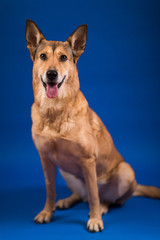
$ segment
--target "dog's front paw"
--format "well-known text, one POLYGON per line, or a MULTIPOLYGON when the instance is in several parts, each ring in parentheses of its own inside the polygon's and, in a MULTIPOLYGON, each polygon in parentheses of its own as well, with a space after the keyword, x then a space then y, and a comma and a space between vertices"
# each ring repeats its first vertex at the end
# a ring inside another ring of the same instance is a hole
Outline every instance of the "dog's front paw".
POLYGON ((35 223, 40 224, 46 223, 50 222, 53 214, 53 212, 49 212, 45 210, 42 210, 34 219, 35 223))
POLYGON ((103 230, 104 228, 102 219, 94 218, 90 218, 88 221, 87 225, 87 229, 91 232, 99 232, 103 230))

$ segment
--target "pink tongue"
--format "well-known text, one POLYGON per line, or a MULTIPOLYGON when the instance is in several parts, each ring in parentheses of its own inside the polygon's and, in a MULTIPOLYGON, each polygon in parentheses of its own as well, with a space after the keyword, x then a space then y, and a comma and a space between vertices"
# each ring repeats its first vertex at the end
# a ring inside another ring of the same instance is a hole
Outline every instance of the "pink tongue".
POLYGON ((48 98, 53 98, 57 97, 58 93, 58 84, 57 84, 53 86, 51 86, 47 84, 47 86, 46 93, 48 98))

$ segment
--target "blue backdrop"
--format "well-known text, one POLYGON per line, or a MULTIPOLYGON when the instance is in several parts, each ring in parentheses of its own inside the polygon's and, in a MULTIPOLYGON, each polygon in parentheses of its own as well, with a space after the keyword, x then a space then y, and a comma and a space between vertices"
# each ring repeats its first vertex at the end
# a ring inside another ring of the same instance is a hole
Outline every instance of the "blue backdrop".
MULTIPOLYGON (((151 184, 160 187, 160 177, 159 173, 160 165, 160 73, 160 1, 152 0, 114 0, 110 1, 106 0, 92 1, 83 0, 79 1, 72 0, 68 1, 40 0, 1 0, 0 7, 0 64, 1 68, 0 99, 1 108, 0 127, 0 228, 0 239, 62 239, 66 238, 71 239, 79 238, 92 239, 160 239, 159 219, 160 209, 160 202, 157 200, 141 198, 132 198, 121 208, 113 209, 103 217, 105 229, 102 233, 92 235, 86 231, 86 225, 88 213, 88 207, 87 203, 81 203, 69 210, 56 212, 51 223, 42 226, 34 224, 33 217, 42 209, 45 199, 45 191, 43 175, 38 154, 31 139, 31 124, 30 111, 33 100, 32 87, 32 63, 25 43, 25 29, 26 19, 31 19, 36 22, 47 40, 60 40, 65 41, 75 28, 84 23, 88 24, 88 39, 85 51, 79 60, 78 65, 81 88, 91 107, 98 113, 110 132, 118 149, 135 170, 138 182, 144 184, 151 184)), ((70 193, 60 175, 58 173, 57 188, 57 198, 67 197, 70 193)))

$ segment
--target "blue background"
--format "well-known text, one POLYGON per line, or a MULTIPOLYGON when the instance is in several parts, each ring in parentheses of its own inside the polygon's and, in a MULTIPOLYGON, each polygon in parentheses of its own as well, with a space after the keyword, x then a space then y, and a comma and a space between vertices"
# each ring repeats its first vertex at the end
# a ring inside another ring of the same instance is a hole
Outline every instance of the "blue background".
MULTIPOLYGON (((103 217, 105 229, 102 233, 91 234, 86 231, 86 223, 88 219, 88 203, 81 203, 69 210, 56 212, 51 223, 43 225, 34 225, 33 218, 43 207, 45 199, 45 189, 43 175, 38 154, 31 139, 31 126, 30 109, 33 101, 32 86, 32 65, 25 41, 25 25, 28 18, 36 22, 48 40, 65 40, 80 25, 84 23, 88 24, 88 39, 85 51, 79 60, 78 65, 81 88, 91 106, 100 116, 110 132, 118 149, 135 170, 138 182, 144 184, 151 184, 160 187, 160 177, 159 173, 160 165, 160 73, 160 1, 151 0, 111 1, 89 1, 85 0, 77 1, 24 0, 19 1, 1 0, 0 7, 0 64, 1 68, 0 97, 1 110, 0 125, 0 239, 85 239, 135 239, 160 239, 160 204, 158 200, 142 198, 130 198, 122 208, 111 209, 109 213, 103 217)), ((57 198, 67 197, 70 193, 60 175, 58 173, 57 186, 57 198)))

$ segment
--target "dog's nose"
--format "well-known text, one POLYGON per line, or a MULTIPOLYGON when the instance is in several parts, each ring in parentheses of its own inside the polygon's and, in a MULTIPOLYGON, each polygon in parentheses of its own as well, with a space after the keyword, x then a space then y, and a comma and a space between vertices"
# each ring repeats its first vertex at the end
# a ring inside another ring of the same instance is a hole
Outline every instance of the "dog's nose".
POLYGON ((58 75, 58 72, 55 70, 48 70, 46 74, 47 78, 51 81, 56 80, 58 75))

